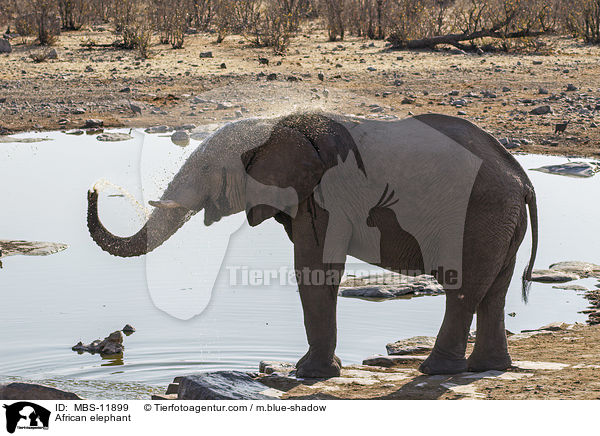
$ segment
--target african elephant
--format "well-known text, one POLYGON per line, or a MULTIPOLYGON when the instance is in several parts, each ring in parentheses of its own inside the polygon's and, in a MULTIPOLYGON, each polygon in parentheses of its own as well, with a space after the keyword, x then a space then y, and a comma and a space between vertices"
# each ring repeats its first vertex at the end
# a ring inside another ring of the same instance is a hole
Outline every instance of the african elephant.
POLYGON ((341 362, 336 355, 336 298, 347 255, 398 272, 433 273, 446 290, 446 311, 433 351, 419 368, 426 374, 446 374, 467 371, 503 370, 511 365, 504 325, 505 296, 514 270, 516 254, 526 232, 528 206, 532 225, 533 246, 528 266, 522 277, 525 298, 537 249, 537 211, 534 188, 521 166, 492 136, 464 119, 430 113, 396 121, 380 121, 314 113, 299 113, 272 119, 250 119, 228 124, 203 142, 172 179, 160 200, 149 203, 156 207, 141 230, 129 238, 112 235, 98 219, 98 192, 88 191, 88 228, 93 239, 105 252, 122 257, 143 255, 158 247, 194 214, 203 209, 205 226, 244 209, 251 227, 271 218, 281 223, 294 246, 295 271, 324 272, 327 280, 314 279, 320 274, 297 274, 309 350, 297 363, 298 377, 326 377, 339 375, 341 362), (464 358, 473 313, 477 312, 477 339, 469 359, 464 358))

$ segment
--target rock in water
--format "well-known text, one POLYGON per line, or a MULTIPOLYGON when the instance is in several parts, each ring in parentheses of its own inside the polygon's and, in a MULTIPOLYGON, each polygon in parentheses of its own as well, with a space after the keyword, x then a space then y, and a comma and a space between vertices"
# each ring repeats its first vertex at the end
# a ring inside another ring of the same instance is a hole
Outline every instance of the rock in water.
POLYGON ((436 340, 436 337, 420 336, 410 338, 387 344, 386 347, 388 355, 409 355, 421 353, 428 353, 432 350, 436 340))
POLYGON ((134 138, 130 135, 125 133, 114 132, 110 132, 112 133, 105 133, 98 135, 96 139, 99 141, 108 142, 113 142, 126 141, 134 138))
POLYGON ((176 145, 183 147, 189 145, 190 140, 190 136, 188 132, 184 130, 179 130, 174 132, 171 136, 171 141, 176 145))
POLYGON ((103 340, 98 339, 87 345, 83 344, 81 341, 71 348, 79 353, 88 352, 93 354, 98 353, 102 355, 117 355, 122 353, 124 349, 123 342, 123 336, 121 331, 115 331, 103 340))
POLYGON ((578 291, 589 291, 587 290, 589 289, 584 286, 575 284, 570 284, 572 285, 556 285, 552 286, 552 288, 557 289, 571 290, 578 291))
POLYGON ((82 400, 82 398, 75 394, 48 386, 32 383, 12 382, 14 383, 0 384, 0 400, 82 400))
POLYGON ((533 170, 551 174, 555 174, 567 176, 580 177, 591 177, 595 175, 595 173, 599 171, 598 165, 592 164, 585 162, 568 162, 563 164, 543 166, 543 167, 532 169, 533 170))
POLYGON ((53 139, 47 138, 34 137, 26 138, 16 138, 12 136, 0 136, 0 143, 34 143, 46 141, 50 141, 53 139))
POLYGON ((179 383, 178 400, 257 400, 261 399, 268 400, 272 400, 279 399, 279 393, 275 392, 260 382, 253 379, 249 374, 239 371, 218 371, 193 375, 183 377, 179 383))
POLYGON ((174 129, 173 128, 165 125, 162 125, 158 126, 153 126, 145 129, 145 132, 151 134, 165 133, 170 131, 174 129))
POLYGON ((0 257, 12 256, 15 255, 38 256, 45 256, 60 252, 68 248, 68 245, 59 243, 12 240, 0 240, 0 257))
POLYGON ((393 273, 387 273, 380 275, 376 275, 347 279, 340 284, 339 295, 343 297, 356 297, 374 299, 385 299, 394 298, 405 295, 439 295, 444 293, 443 287, 437 282, 433 276, 427 275, 422 275, 414 277, 393 273))
POLYGON ((550 269, 552 270, 576 274, 582 277, 591 277, 600 278, 600 265, 595 264, 587 262, 575 261, 563 261, 550 265, 550 269))
POLYGON ((295 364, 290 362, 276 361, 261 361, 259 364, 259 372, 265 374, 274 374, 272 373, 288 374, 295 369, 295 364))
POLYGON ((545 270, 534 270, 532 273, 531 280, 536 282, 555 283, 566 282, 574 280, 578 280, 580 278, 576 273, 565 272, 549 269, 545 270))
POLYGON ((130 324, 126 324, 123 328, 122 331, 126 333, 132 333, 136 331, 136 329, 132 326, 130 324))

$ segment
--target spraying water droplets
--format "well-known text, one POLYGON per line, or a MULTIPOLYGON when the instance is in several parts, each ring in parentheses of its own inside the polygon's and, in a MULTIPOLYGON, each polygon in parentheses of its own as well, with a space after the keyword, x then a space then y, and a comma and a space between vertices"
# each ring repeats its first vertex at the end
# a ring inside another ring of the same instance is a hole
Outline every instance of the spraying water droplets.
POLYGON ((132 205, 133 205, 139 217, 145 221, 150 216, 151 210, 147 208, 141 203, 129 192, 124 188, 116 184, 105 179, 100 179, 95 183, 93 187, 96 191, 101 192, 112 190, 116 190, 118 192, 132 205))

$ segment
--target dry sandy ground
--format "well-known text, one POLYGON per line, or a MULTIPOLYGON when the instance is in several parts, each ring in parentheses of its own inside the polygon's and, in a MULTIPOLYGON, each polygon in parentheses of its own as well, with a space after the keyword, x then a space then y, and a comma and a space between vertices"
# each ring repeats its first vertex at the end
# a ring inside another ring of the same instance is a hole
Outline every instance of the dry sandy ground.
POLYGON ((291 399, 506 399, 600 399, 600 326, 573 325, 559 331, 547 332, 520 339, 509 340, 509 347, 515 367, 505 372, 493 371, 478 374, 468 373, 451 376, 428 376, 420 374, 416 369, 418 362, 393 368, 357 366, 344 369, 340 378, 328 381, 284 384, 281 380, 268 381, 269 376, 262 376, 263 383, 287 391, 282 398, 291 399))
POLYGON ((600 156, 600 113, 600 47, 587 46, 571 39, 556 37, 546 39, 540 51, 521 54, 454 54, 450 51, 428 52, 388 51, 384 41, 373 42, 351 37, 342 42, 328 42, 323 31, 307 24, 305 31, 293 39, 287 56, 276 56, 268 49, 253 48, 241 37, 231 36, 218 46, 212 34, 190 35, 183 50, 174 50, 164 45, 153 45, 151 59, 139 59, 136 52, 99 47, 83 48, 82 42, 111 43, 115 37, 104 28, 63 34, 56 46, 59 58, 40 63, 34 63, 28 54, 42 49, 13 38, 13 53, 0 56, 0 128, 16 131, 81 128, 86 119, 101 118, 107 126, 133 126, 201 124, 249 116, 276 115, 296 110, 317 109, 381 118, 405 117, 411 114, 434 112, 464 116, 501 138, 525 140, 514 144, 516 151, 587 156, 600 156), (567 120, 571 121, 565 135, 554 135, 554 124, 567 120), (529 114, 532 108, 549 104, 553 112, 543 115, 529 114), (128 99, 141 106, 142 114, 134 116, 128 105, 128 99), (200 52, 212 51, 213 58, 201 58, 200 52), (259 57, 269 58, 269 65, 259 64, 259 57), (577 89, 567 91, 569 83, 577 89))

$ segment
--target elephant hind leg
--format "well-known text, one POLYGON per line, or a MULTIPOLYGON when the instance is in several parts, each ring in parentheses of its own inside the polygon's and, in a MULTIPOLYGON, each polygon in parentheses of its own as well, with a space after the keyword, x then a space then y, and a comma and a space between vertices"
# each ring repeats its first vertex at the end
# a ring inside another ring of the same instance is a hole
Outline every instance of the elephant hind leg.
POLYGON ((517 252, 526 232, 527 224, 527 213, 523 210, 521 214, 519 223, 516 227, 508 248, 505 263, 499 272, 483 298, 477 307, 477 329, 475 347, 468 360, 470 370, 478 372, 489 370, 504 370, 510 367, 512 363, 508 350, 505 323, 505 300, 515 267, 517 252))
POLYGON ((463 291, 453 290, 446 290, 446 309, 442 325, 438 334, 434 348, 426 360, 420 365, 419 370, 426 374, 455 374, 467 371, 467 361, 465 358, 465 354, 470 326, 472 322, 474 311, 469 304, 465 304, 463 291))
POLYGON ((491 370, 504 370, 510 367, 512 363, 508 352, 504 311, 506 294, 515 268, 516 254, 501 271, 477 308, 477 326, 476 341, 474 349, 468 360, 469 370, 476 372, 491 370))
MULTIPOLYGON (((444 318, 436 340, 435 346, 430 355, 418 369, 427 374, 449 374, 467 371, 468 365, 465 355, 469 333, 475 311, 480 305, 497 279, 499 272, 503 269, 504 258, 497 253, 505 253, 509 247, 508 238, 506 244, 497 244, 493 248, 480 249, 481 239, 473 236, 466 241, 463 263, 462 285, 460 289, 446 289, 446 308, 444 318)), ((479 225, 491 228, 494 226, 484 223, 479 225)), ((485 234, 481 231, 474 234, 478 235, 485 234)))

